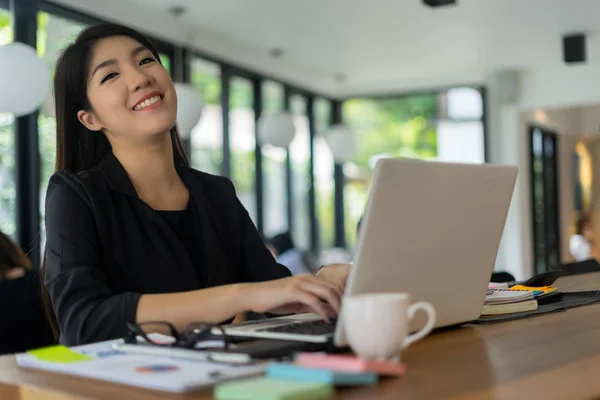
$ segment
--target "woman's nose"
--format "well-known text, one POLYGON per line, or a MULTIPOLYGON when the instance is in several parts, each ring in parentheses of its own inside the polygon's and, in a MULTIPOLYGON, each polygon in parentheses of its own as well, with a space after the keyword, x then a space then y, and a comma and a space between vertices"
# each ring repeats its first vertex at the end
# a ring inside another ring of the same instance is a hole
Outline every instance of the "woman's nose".
POLYGON ((149 75, 138 69, 133 69, 131 72, 131 77, 130 86, 134 92, 147 87, 151 85, 152 81, 152 77, 149 75))

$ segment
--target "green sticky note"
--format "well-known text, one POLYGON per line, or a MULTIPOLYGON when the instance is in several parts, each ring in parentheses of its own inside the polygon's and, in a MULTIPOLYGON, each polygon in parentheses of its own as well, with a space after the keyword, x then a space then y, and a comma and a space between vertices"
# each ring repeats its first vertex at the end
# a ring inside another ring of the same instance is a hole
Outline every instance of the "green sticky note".
POLYGON ((223 383, 217 386, 214 391, 215 397, 220 400, 251 400, 255 399, 268 400, 294 400, 317 399, 325 398, 334 394, 334 390, 332 386, 328 384, 288 380, 283 380, 264 377, 246 379, 223 383))
POLYGON ((43 361, 47 361, 57 363, 69 363, 85 361, 92 360, 92 357, 75 352, 64 346, 60 345, 55 345, 57 346, 52 346, 33 350, 26 352, 32 355, 43 361))

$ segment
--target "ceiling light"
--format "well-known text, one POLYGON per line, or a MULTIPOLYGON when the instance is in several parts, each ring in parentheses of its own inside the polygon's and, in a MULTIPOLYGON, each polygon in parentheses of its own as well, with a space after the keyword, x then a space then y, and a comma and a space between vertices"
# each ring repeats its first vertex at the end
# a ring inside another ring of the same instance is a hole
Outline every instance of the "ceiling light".
POLYGON ((185 7, 181 6, 172 6, 174 7, 170 7, 168 11, 174 16, 177 17, 179 17, 188 11, 187 10, 185 7))
POLYGON ((277 58, 281 57, 284 53, 284 50, 280 48, 272 48, 269 53, 272 57, 277 58))
POLYGON ((423 0, 424 4, 429 6, 432 7, 437 7, 442 6, 453 5, 457 3, 457 0, 423 0))

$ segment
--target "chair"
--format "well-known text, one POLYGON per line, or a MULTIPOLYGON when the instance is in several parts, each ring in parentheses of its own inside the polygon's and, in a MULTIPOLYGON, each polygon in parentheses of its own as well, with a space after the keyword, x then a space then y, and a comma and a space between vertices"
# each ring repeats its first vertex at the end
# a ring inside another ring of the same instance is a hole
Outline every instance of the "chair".
POLYGON ((582 261, 576 262, 561 265, 560 268, 562 270, 568 275, 573 275, 589 273, 594 272, 600 272, 600 264, 594 259, 590 259, 582 261))
POLYGON ((503 271, 498 271, 500 272, 496 272, 492 273, 491 279, 490 282, 501 283, 506 283, 515 282, 515 279, 513 275, 507 272, 503 271))

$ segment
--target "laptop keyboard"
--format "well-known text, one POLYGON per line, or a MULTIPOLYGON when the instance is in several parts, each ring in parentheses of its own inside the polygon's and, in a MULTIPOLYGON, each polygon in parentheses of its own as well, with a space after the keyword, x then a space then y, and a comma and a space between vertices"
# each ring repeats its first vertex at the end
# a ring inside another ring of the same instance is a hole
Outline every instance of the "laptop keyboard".
POLYGON ((310 321, 300 322, 268 328, 260 329, 259 331, 283 333, 295 334, 316 335, 332 334, 335 333, 335 320, 333 320, 329 323, 323 320, 310 321))

